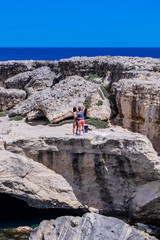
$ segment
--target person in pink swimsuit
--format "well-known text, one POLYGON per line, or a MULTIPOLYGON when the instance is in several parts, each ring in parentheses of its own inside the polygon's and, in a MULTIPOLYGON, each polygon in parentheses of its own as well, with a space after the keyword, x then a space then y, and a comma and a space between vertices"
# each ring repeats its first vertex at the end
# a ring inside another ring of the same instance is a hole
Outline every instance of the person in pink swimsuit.
POLYGON ((84 123, 84 119, 85 105, 82 111, 81 107, 78 108, 78 113, 75 115, 77 115, 78 125, 80 135, 82 135, 81 132, 81 127, 83 131, 83 135, 85 131, 84 127, 85 121, 84 123))

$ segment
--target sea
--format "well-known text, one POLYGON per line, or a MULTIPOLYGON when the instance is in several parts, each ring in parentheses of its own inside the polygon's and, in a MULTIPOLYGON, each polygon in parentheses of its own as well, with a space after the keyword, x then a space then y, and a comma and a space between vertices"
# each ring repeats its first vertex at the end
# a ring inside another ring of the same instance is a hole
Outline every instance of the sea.
POLYGON ((89 57, 100 56, 122 56, 141 57, 145 57, 160 58, 160 48, 134 48, 122 47, 120 48, 116 47, 112 48, 104 47, 66 47, 40 47, 42 48, 36 47, 29 47, 27 48, 23 47, 7 48, 9 47, 2 48, 1 46, 0 51, 0 61, 17 60, 59 60, 65 58, 69 58, 75 56, 85 56, 89 57))

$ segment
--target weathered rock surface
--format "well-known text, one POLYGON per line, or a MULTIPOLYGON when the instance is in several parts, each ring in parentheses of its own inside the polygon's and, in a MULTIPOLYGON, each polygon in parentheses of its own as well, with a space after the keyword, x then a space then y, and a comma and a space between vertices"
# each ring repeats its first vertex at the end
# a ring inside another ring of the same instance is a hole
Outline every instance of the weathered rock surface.
POLYGON ((130 226, 121 220, 111 217, 106 217, 101 215, 90 213, 86 213, 82 218, 69 216, 60 217, 55 220, 43 221, 38 228, 31 233, 29 240, 55 240, 59 239, 64 240, 83 240, 81 239, 90 240, 116 240, 120 239, 127 240, 151 240, 156 238, 134 228, 130 226))
POLYGON ((33 231, 33 229, 29 227, 17 227, 19 228, 9 229, 0 230, 0 239, 3 240, 16 240, 14 239, 21 240, 28 240, 31 232, 33 231))
POLYGON ((0 111, 3 111, 11 109, 16 105, 19 103, 24 101, 26 97, 26 95, 25 91, 21 90, 13 89, 7 89, 0 87, 0 111))
POLYGON ((35 162, 31 159, 3 150, 1 150, 0 161, 0 192, 9 194, 27 202, 30 206, 34 206, 37 208, 53 208, 58 207, 65 208, 79 208, 81 205, 75 196, 71 187, 63 177, 48 169, 41 164, 35 162))
POLYGON ((53 72, 59 73, 58 66, 58 62, 56 61, 37 61, 29 60, 27 61, 12 61, 0 62, 0 86, 4 86, 4 84, 5 80, 14 76, 20 73, 23 73, 27 71, 32 71, 38 68, 46 66, 50 68, 53 72))
POLYGON ((56 82, 57 84, 57 75, 53 72, 51 71, 49 67, 42 67, 33 71, 29 71, 22 73, 20 73, 6 80, 5 83, 6 88, 13 88, 26 90, 28 95, 30 95, 34 93, 34 91, 40 91, 46 88, 47 87, 52 87, 56 82))
POLYGON ((116 93, 116 100, 119 111, 119 115, 118 115, 116 123, 120 124, 122 126, 134 132, 139 132, 145 135, 149 138, 153 145, 156 151, 160 154, 160 123, 160 75, 152 75, 149 77, 143 76, 139 78, 133 79, 123 79, 114 84, 114 88, 116 93))
MULTIPOLYGON (((90 105, 87 109, 87 114, 85 115, 89 118, 96 118, 102 120, 109 120, 111 115, 111 110, 109 101, 106 97, 102 95, 104 97, 102 98, 97 92, 91 95, 91 101, 90 105)), ((97 91, 101 91, 99 87, 99 90, 97 91)), ((100 93, 103 94, 102 92, 100 93)))
POLYGON ((77 75, 84 76, 92 74, 96 74, 101 77, 105 77, 109 70, 112 74, 112 81, 117 81, 122 78, 128 78, 139 75, 140 72, 145 71, 160 72, 160 60, 158 59, 149 58, 129 57, 124 57, 118 56, 114 57, 108 56, 104 56, 102 57, 75 57, 68 59, 63 59, 58 62, 60 71, 62 74, 64 78, 70 75, 77 75))
MULTIPOLYGON (((1 141, 4 143, 5 151, 1 156, 1 191, 11 194, 26 201, 34 206, 37 199, 41 199, 41 206, 54 207, 52 203, 61 202, 65 203, 68 198, 67 206, 71 207, 80 206, 85 210, 87 208, 91 211, 99 211, 108 214, 125 216, 150 222, 155 221, 159 221, 160 211, 160 160, 156 153, 153 149, 151 144, 147 138, 137 133, 132 133, 120 128, 114 128, 114 131, 107 130, 101 131, 96 131, 82 137, 75 137, 70 136, 72 129, 72 124, 64 126, 51 128, 47 126, 31 126, 21 122, 17 123, 10 123, 6 127, 6 134, 4 127, 2 130, 1 141), (37 191, 30 187, 36 183, 36 189, 43 189, 42 194, 37 196, 37 191), (42 171, 47 175, 45 179, 41 178, 42 171), (29 179, 29 183, 25 185, 25 178, 29 179), (36 167, 37 162, 44 164, 36 167), (63 189, 66 188, 67 192, 63 195, 63 189), (43 168, 44 165, 52 170, 43 168), (61 181, 65 186, 62 190, 62 186, 61 181), (33 171, 28 175, 29 169, 33 171), (28 165, 24 168, 24 162, 28 165), (50 187, 55 183, 54 188, 50 187), (12 172, 14 177, 10 176, 12 172), (7 186, 4 184, 7 180, 7 186), (55 175, 55 171, 59 176, 55 175), (54 180, 56 176, 58 180, 54 180)), ((64 206, 59 204, 58 206, 64 206)))
POLYGON ((46 117, 48 118, 51 123, 55 123, 60 121, 66 118, 73 117, 73 106, 82 105, 85 100, 88 96, 92 95, 92 99, 91 110, 88 110, 88 116, 92 116, 97 117, 101 116, 101 119, 108 120, 111 112, 108 99, 102 99, 98 92, 98 86, 95 84, 85 80, 78 76, 72 76, 62 81, 57 84, 52 88, 48 88, 40 92, 34 94, 27 99, 23 102, 18 105, 9 112, 9 116, 20 115, 24 115, 26 116, 29 112, 34 111, 39 111, 43 112, 46 117), (98 106, 94 103, 97 103, 100 98, 103 106, 98 106))
POLYGON ((98 56, 100 57, 75 57, 68 59, 63 59, 59 61, 14 61, 0 62, 0 84, 2 84, 6 79, 16 75, 17 74, 28 71, 32 71, 36 69, 41 67, 48 66, 53 72, 58 73, 62 73, 63 79, 69 76, 76 75, 83 76, 87 76, 91 74, 97 74, 101 77, 105 77, 110 70, 112 76, 112 80, 116 81, 122 78, 127 78, 134 77, 138 74, 143 71, 156 72, 160 71, 160 60, 158 59, 149 58, 129 57, 123 57, 117 56, 119 57, 103 56, 104 57, 98 56))
MULTIPOLYGON (((72 125, 54 128, 27 125, 22 122, 15 123, 8 122, 7 118, 2 118, 0 125, 0 147, 1 151, 0 164, 0 191, 22 199, 32 206, 44 208, 79 208, 93 212, 98 212, 135 219, 139 221, 158 224, 160 217, 160 159, 147 138, 137 133, 132 133, 115 126, 113 130, 95 131, 83 137, 76 138, 70 135, 72 131, 72 125)), ((0 85, 4 85, 4 81, 9 82, 8 78, 19 79, 18 73, 24 76, 23 81, 18 80, 13 83, 22 86, 26 90, 28 98, 19 104, 16 98, 16 106, 10 110, 10 117, 18 114, 28 116, 29 119, 33 119, 42 114, 48 118, 50 122, 55 123, 72 116, 72 106, 81 104, 90 96, 90 105, 87 111, 87 117, 99 118, 105 121, 117 115, 111 112, 108 98, 103 98, 99 92, 100 84, 110 91, 109 95, 115 93, 119 112, 116 122, 129 130, 142 133, 150 139, 156 151, 160 153, 159 143, 160 137, 159 125, 160 101, 160 59, 120 57, 109 57, 81 58, 62 59, 58 62, 36 61, 25 61, 0 63, 0 85), (53 72, 62 75, 63 80, 52 87, 50 79, 53 72), (95 79, 93 83, 86 81, 82 78, 91 74, 97 74, 99 78, 95 79), (39 69, 46 69, 42 75, 37 79, 39 69), (35 72, 33 79, 26 80, 25 76, 29 76, 35 72), (49 81, 45 78, 45 71, 48 71, 49 81)), ((10 108, 12 101, 7 98, 2 102, 3 110, 10 108)), ((6 89, 5 91, 13 91, 13 89, 6 89)))
MULTIPOLYGON (((10 77, 15 76, 13 79, 16 79, 18 75, 16 74, 20 73, 24 76, 30 73, 26 72, 37 72, 39 67, 40 68, 44 69, 48 67, 51 71, 62 75, 62 80, 69 76, 77 75, 82 76, 88 76, 91 74, 96 74, 100 77, 98 83, 102 80, 101 84, 107 89, 108 85, 112 86, 113 82, 117 82, 121 79, 140 78, 143 76, 147 78, 151 78, 159 81, 160 77, 160 60, 158 59, 147 58, 129 57, 115 57, 105 56, 103 57, 93 57, 89 58, 85 57, 75 57, 68 59, 63 59, 59 61, 16 61, 0 62, 0 81, 2 86, 4 81, 10 77)), ((95 102, 93 107, 87 113, 87 117, 97 117, 101 119, 106 120, 110 117, 114 119, 117 114, 116 110, 118 109, 114 110, 115 103, 110 102, 111 104, 112 111, 111 115, 108 111, 109 110, 108 103, 104 103, 104 104, 98 107, 95 102)), ((146 134, 152 142, 155 148, 159 152, 159 148, 160 147, 156 146, 159 138, 159 128, 156 135, 157 126, 152 118, 150 123, 147 128, 143 129, 136 123, 135 126, 127 128, 133 131, 137 131, 143 134, 146 134), (151 133, 153 128, 153 133, 151 133)), ((46 112, 42 109, 45 108, 45 104, 40 105, 37 101, 41 101, 41 97, 35 96, 36 100, 32 99, 32 104, 28 100, 28 107, 25 106, 26 102, 24 103, 22 112, 28 112, 32 111, 39 112, 39 110, 45 114, 46 116, 46 112)), ((37 90, 42 90, 51 85, 46 82, 48 81, 41 81, 31 81, 29 85, 26 89, 28 96, 37 90)), ((46 94, 53 95, 50 94, 50 90, 46 90, 46 94)), ((61 117, 56 120, 56 122, 63 119, 62 115, 61 117)), ((154 115, 158 118, 158 113, 154 115)), ((64 118, 69 117, 64 114, 64 118)), ((134 126, 135 119, 132 121, 134 126)), ((53 107, 50 111, 54 111, 53 107)), ((71 116, 71 113, 68 115, 71 116)), ((123 126, 126 127, 126 124, 123 126)), ((25 80, 22 85, 24 84, 25 80)), ((127 88, 127 82, 126 85, 127 88)))

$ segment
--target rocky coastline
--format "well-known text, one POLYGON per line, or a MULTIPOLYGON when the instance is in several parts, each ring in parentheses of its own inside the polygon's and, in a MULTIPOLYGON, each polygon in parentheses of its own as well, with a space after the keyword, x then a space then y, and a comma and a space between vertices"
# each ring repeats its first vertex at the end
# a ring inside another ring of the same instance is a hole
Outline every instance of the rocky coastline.
POLYGON ((80 216, 74 217, 63 216, 56 219, 43 221, 31 234, 29 240, 72 239, 96 239, 160 239, 160 143, 160 59, 129 57, 106 57, 77 57, 55 61, 16 61, 0 62, 0 190, 0 194, 6 194, 27 203, 28 207, 39 209, 67 209, 81 212, 80 216), (72 133, 72 123, 68 123, 72 118, 72 108, 76 105, 82 105, 84 102, 87 108, 86 118, 91 124, 97 120, 97 126, 90 126, 93 130, 83 136, 76 137, 72 133), (104 129, 100 123, 108 127, 104 129))

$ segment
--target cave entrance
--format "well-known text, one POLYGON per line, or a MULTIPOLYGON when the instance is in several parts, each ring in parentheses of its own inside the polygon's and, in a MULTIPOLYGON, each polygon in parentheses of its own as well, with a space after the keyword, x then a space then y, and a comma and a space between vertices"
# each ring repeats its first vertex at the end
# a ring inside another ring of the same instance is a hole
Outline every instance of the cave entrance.
POLYGON ((15 228, 21 226, 30 226, 32 227, 38 225, 41 221, 46 220, 54 219, 58 217, 66 215, 77 216, 81 216, 85 213, 81 211, 83 210, 67 209, 39 209, 32 207, 31 207, 24 201, 16 198, 4 193, 0 193, 0 229, 9 228, 15 228))

